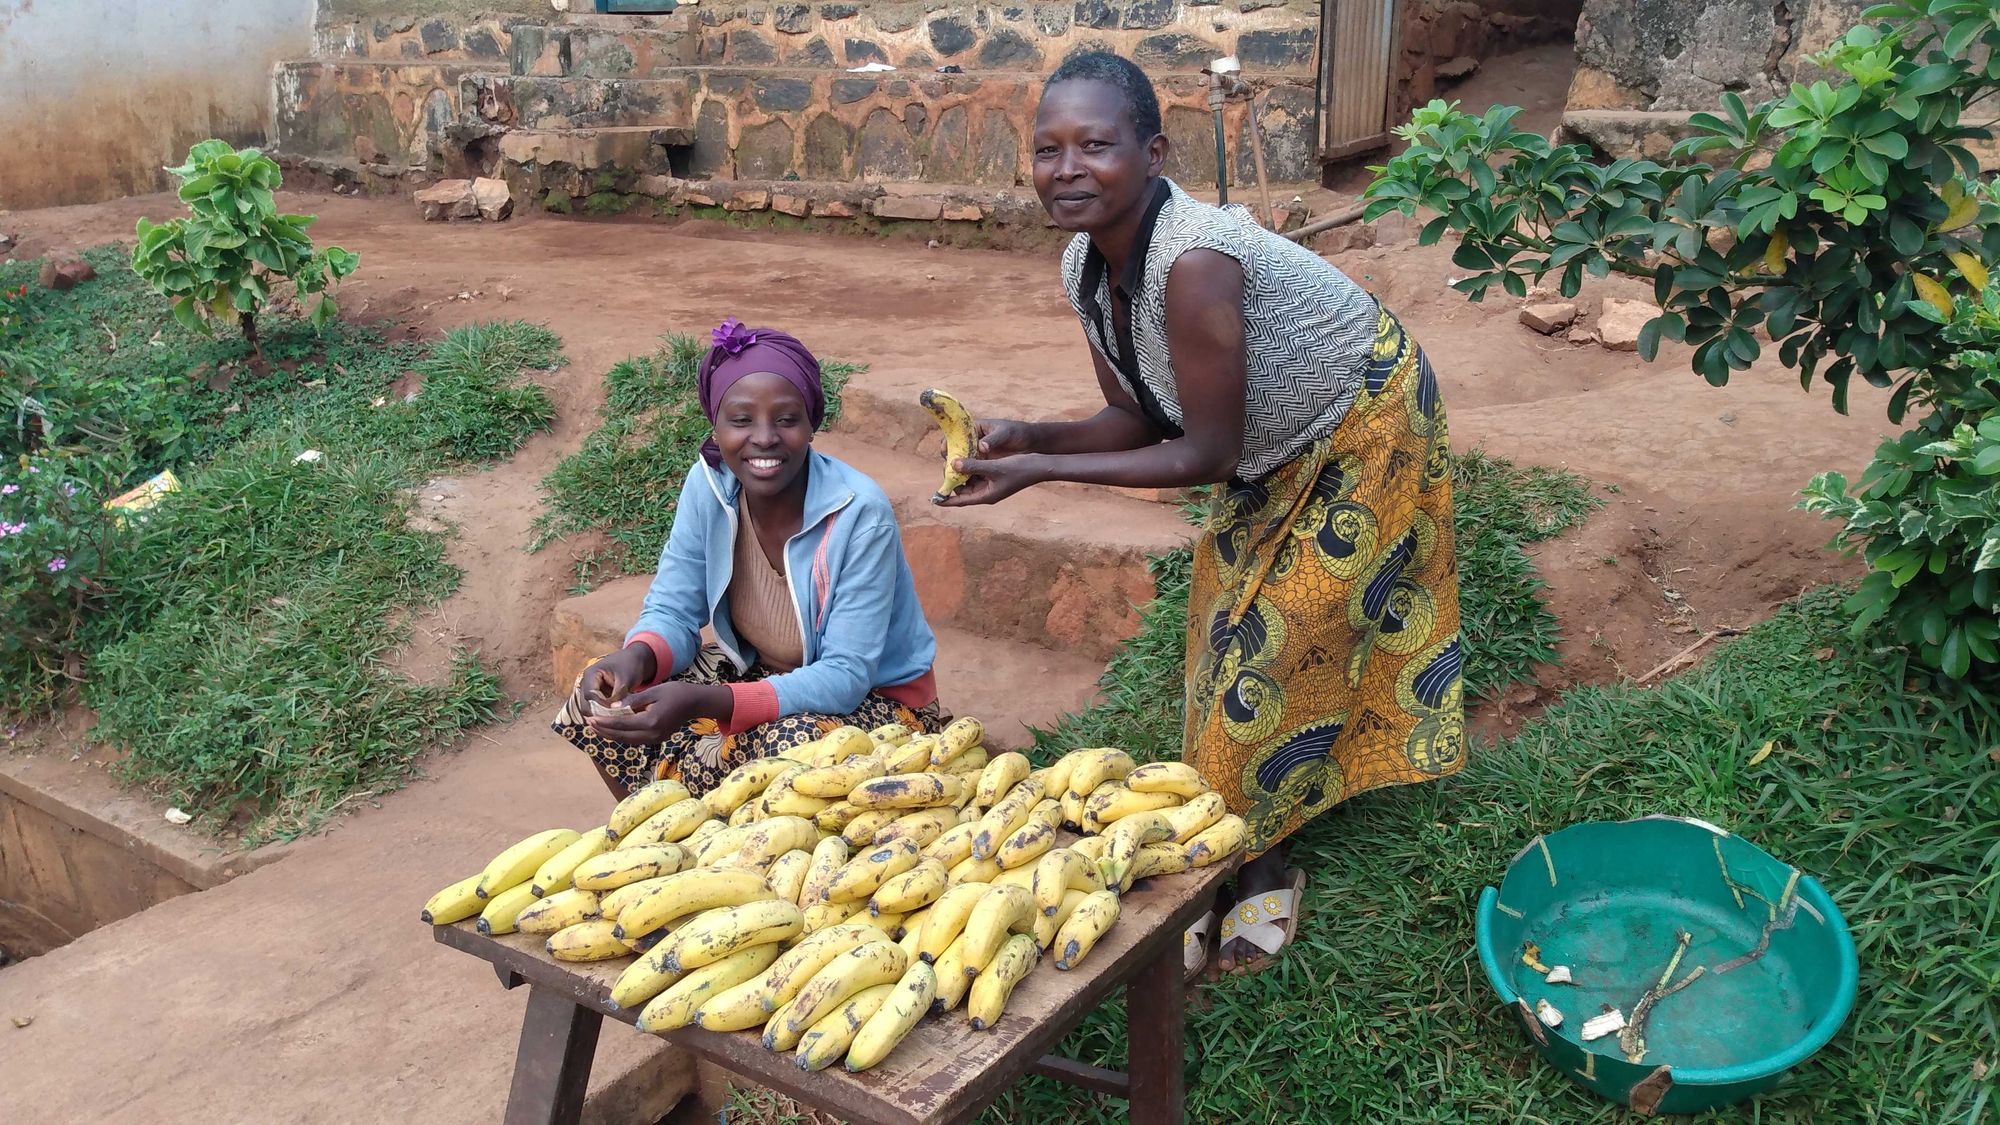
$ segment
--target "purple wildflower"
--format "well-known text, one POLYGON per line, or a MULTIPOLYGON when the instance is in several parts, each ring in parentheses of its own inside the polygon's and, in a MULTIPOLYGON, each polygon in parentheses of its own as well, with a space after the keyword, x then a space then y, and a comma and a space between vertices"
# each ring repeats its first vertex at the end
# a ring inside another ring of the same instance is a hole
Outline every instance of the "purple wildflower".
POLYGON ((66 558, 60 556, 50 560, 47 566, 48 571, 52 573, 60 572, 66 569, 67 563, 66 558))

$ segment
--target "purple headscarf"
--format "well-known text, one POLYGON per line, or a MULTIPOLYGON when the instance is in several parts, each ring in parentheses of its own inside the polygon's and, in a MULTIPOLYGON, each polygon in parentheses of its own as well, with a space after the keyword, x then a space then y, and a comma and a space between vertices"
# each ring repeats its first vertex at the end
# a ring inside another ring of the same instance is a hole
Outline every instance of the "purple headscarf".
MULTIPOLYGON (((769 328, 748 329, 732 316, 711 332, 712 345, 699 370, 697 388, 702 409, 713 426, 723 396, 741 378, 759 372, 775 373, 792 385, 806 401, 809 421, 815 432, 823 422, 826 404, 819 361, 794 336, 769 328)), ((711 436, 700 448, 704 459, 712 468, 721 466, 721 452, 711 436)))

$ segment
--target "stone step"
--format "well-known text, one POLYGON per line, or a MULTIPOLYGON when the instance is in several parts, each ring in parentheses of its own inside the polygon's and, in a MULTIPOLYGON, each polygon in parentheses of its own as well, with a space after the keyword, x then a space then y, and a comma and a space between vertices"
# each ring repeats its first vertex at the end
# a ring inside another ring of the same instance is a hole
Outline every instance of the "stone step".
POLYGON ((587 172, 611 168, 663 173, 671 170, 667 149, 692 145, 694 134, 692 128, 666 128, 647 125, 591 129, 509 129, 498 137, 498 155, 503 162, 525 168, 533 166, 561 166, 587 172))
POLYGON ((400 164, 421 167, 449 167, 446 134, 460 116, 460 82, 473 74, 504 73, 504 62, 335 59, 284 60, 275 66, 275 136, 279 150, 293 156, 355 160, 363 164, 400 164))
MULTIPOLYGON (((955 714, 979 717, 987 726, 989 743, 997 748, 1020 749, 1032 743, 1031 727, 1051 727, 1063 714, 1079 709, 1093 699, 1104 662, 1087 656, 1060 652, 1023 642, 1002 640, 933 623, 939 646, 937 673, 941 700, 955 714)), ((558 687, 568 687, 593 659, 618 647, 637 616, 650 578, 638 576, 615 580, 589 593, 557 604, 551 630, 553 676, 558 687)))
POLYGON ((1186 543, 1192 529, 1172 508, 1098 490, 1029 489, 993 507, 941 508, 929 502, 941 476, 941 461, 890 451, 836 432, 819 437, 817 446, 870 476, 893 501, 921 600, 933 625, 961 629, 991 638, 1024 642, 1103 661, 1139 628, 1139 608, 1155 593, 1148 560, 1186 543))

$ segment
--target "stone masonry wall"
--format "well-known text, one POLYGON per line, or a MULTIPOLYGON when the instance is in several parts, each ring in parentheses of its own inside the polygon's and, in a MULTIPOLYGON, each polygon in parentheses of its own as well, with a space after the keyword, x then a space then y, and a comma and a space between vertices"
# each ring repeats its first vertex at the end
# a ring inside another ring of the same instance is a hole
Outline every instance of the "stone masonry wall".
POLYGON ((1567 104, 1571 110, 1674 112, 1713 110, 1724 91, 1736 91, 1752 103, 1781 94, 1795 78, 1811 76, 1806 56, 1824 49, 1857 21, 1864 6, 1859 0, 1587 0, 1577 30, 1577 68, 1567 104))

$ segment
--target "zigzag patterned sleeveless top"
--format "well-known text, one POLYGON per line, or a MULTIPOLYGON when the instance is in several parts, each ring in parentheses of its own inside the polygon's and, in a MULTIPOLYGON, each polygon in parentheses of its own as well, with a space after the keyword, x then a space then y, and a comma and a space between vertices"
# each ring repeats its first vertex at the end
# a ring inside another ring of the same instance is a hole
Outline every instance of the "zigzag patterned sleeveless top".
POLYGON ((1336 428, 1359 393, 1376 334, 1379 306, 1371 295, 1313 251, 1259 226, 1241 205, 1218 208, 1191 198, 1169 180, 1161 178, 1136 242, 1140 248, 1117 283, 1130 302, 1129 340, 1113 328, 1112 279, 1087 234, 1076 235, 1063 256, 1063 282, 1093 347, 1103 355, 1154 424, 1170 437, 1180 437, 1183 418, 1166 328, 1167 275, 1180 254, 1193 249, 1211 249, 1235 259, 1243 269, 1246 388, 1243 446, 1236 476, 1254 482, 1282 467, 1336 428))

